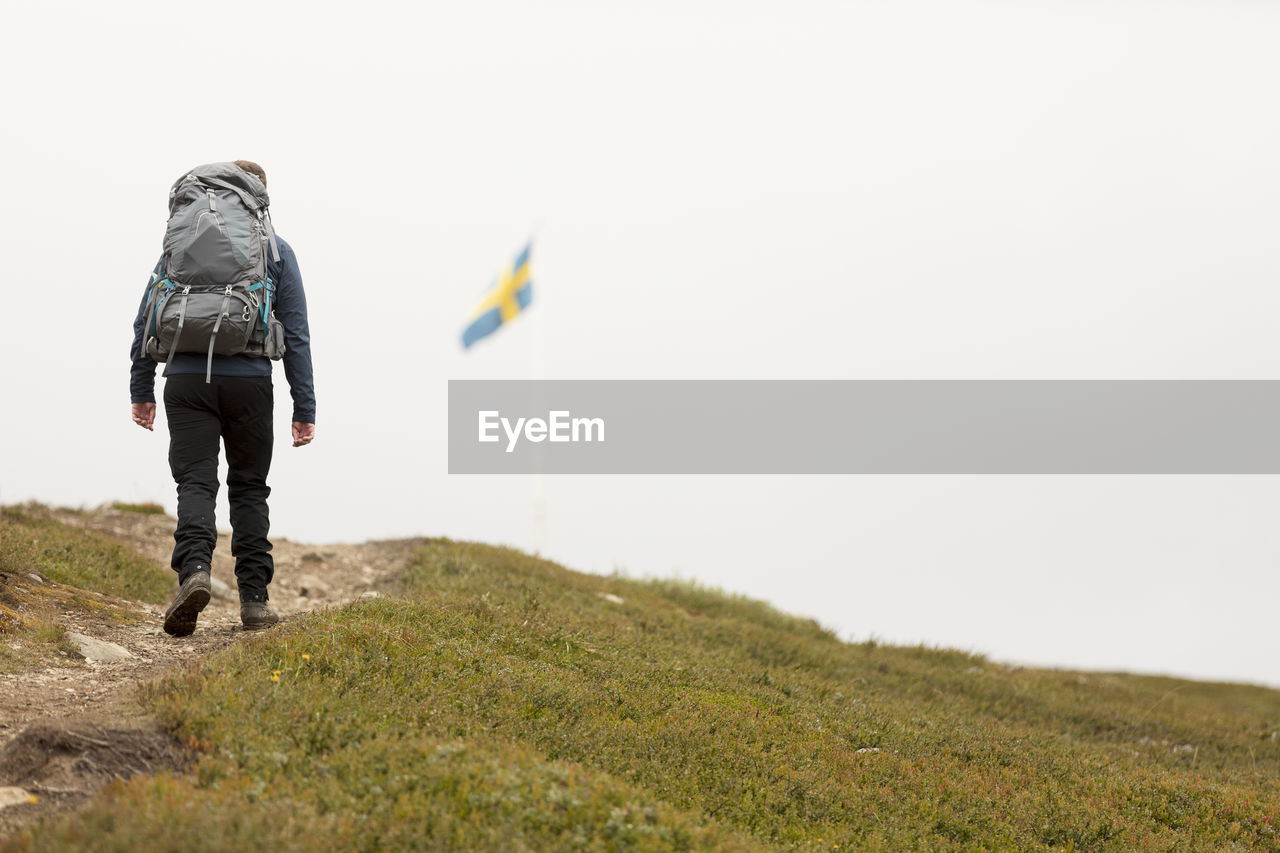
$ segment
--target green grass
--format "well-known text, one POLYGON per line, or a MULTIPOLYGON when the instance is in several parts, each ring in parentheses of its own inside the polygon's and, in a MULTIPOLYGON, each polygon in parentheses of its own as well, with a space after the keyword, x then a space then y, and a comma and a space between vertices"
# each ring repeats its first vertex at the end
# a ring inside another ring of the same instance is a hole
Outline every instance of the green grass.
POLYGON ((24 671, 80 659, 59 623, 60 614, 72 612, 119 622, 131 621, 135 616, 125 608, 93 594, 98 593, 159 603, 165 600, 173 580, 170 573, 121 542, 102 534, 57 522, 46 507, 30 504, 0 509, 0 673, 24 671))
POLYGON ((159 504, 154 502, 130 503, 122 502, 114 502, 111 507, 120 511, 141 514, 150 514, 163 515, 165 511, 163 507, 159 504))
POLYGON ((193 775, 119 783, 85 813, 38 829, 0 849, 127 850, 143 839, 165 839, 169 849, 212 850, 240 847, 376 849, 1235 850, 1280 848, 1280 693, 1260 688, 1146 677, 1008 668, 958 651, 844 643, 819 626, 746 599, 685 583, 584 576, 509 549, 437 540, 424 547, 403 582, 403 595, 309 615, 240 644, 149 688, 144 698, 167 726, 204 755, 193 775))
POLYGON ((124 598, 157 604, 168 600, 174 580, 172 573, 155 562, 138 554, 124 542, 104 534, 63 524, 54 518, 47 508, 34 504, 0 508, 0 571, 18 574, 37 573, 60 583, 124 598))
POLYGON ((65 664, 79 660, 74 647, 66 637, 66 631, 53 620, 51 609, 41 606, 31 607, 26 595, 12 593, 0 585, 0 673, 16 673, 44 667, 54 663, 65 664))

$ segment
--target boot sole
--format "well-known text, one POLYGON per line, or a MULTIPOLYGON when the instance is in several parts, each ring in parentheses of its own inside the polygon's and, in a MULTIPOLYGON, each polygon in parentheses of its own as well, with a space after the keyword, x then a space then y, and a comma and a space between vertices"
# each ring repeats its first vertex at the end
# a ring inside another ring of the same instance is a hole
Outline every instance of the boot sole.
POLYGON ((206 607, 210 600, 210 590, 202 587, 197 587, 175 601, 166 615, 163 626, 164 631, 168 634, 175 637, 183 637, 191 635, 196 627, 199 613, 206 607))

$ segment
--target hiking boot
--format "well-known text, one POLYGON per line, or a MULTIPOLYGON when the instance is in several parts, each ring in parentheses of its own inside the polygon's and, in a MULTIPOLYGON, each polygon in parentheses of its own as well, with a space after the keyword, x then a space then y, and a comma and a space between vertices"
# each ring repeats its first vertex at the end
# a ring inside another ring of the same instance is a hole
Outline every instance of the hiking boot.
POLYGON ((270 605, 267 601, 246 601, 241 603, 241 619, 243 627, 247 630, 255 630, 268 628, 278 623, 279 619, 278 613, 270 605))
POLYGON ((175 637, 189 636, 194 632, 199 614, 209 602, 211 591, 210 576, 207 571, 195 571, 183 582, 177 594, 165 613, 163 627, 166 633, 175 637))

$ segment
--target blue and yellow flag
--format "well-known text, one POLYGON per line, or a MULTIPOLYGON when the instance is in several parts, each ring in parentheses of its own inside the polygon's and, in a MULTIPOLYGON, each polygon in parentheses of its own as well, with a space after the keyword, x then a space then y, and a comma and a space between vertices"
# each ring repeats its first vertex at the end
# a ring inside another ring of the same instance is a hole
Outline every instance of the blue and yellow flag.
POLYGON ((510 321, 530 304, 532 296, 532 284, 529 261, 531 245, 530 243, 499 276, 473 313, 471 322, 463 332, 462 341, 464 348, 468 348, 477 341, 496 331, 503 324, 510 321))

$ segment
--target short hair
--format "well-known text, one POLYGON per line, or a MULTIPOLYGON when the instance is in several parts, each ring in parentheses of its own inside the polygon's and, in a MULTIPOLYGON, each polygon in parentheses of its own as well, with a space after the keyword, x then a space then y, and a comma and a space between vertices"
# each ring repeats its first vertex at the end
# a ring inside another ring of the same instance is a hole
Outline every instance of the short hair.
POLYGON ((255 162, 246 160, 235 160, 234 163, 243 170, 253 175, 260 180, 264 187, 267 185, 267 180, 265 170, 255 162))

